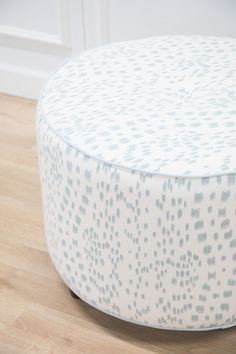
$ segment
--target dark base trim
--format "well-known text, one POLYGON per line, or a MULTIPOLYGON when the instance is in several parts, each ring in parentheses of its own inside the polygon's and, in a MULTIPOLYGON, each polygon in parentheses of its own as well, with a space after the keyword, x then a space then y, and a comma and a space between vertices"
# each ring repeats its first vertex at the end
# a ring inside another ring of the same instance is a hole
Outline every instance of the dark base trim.
POLYGON ((71 295, 74 299, 78 299, 81 300, 80 297, 78 297, 70 288, 69 290, 71 295))

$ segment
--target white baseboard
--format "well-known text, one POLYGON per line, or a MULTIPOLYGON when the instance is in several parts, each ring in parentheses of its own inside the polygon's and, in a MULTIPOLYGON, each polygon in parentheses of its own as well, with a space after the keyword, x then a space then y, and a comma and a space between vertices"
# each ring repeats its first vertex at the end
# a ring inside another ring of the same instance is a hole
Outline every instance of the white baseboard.
POLYGON ((44 83, 49 75, 45 72, 34 70, 30 70, 26 68, 23 68, 11 65, 1 64, 0 62, 0 92, 2 92, 13 95, 30 98, 31 99, 38 99, 41 87, 44 83))

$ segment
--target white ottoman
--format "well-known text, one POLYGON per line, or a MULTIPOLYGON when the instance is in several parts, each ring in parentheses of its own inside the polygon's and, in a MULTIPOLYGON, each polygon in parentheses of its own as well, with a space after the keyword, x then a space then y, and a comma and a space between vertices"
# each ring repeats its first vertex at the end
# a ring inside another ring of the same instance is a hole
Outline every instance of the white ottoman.
POLYGON ((236 46, 236 40, 226 38, 191 36, 167 36, 109 45, 85 52, 62 67, 51 77, 43 91, 39 104, 38 137, 46 236, 51 257, 61 277, 71 290, 87 303, 111 315, 132 322, 158 328, 193 330, 230 327, 236 324, 236 46))

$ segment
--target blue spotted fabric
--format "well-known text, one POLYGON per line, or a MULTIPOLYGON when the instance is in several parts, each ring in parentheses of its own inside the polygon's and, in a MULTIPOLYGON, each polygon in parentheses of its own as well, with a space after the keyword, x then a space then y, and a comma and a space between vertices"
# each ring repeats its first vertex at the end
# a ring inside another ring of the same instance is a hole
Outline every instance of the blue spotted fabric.
POLYGON ((113 44, 90 50, 71 60, 53 74, 43 89, 38 107, 38 140, 46 236, 51 257, 59 273, 67 285, 86 302, 105 312, 128 321, 158 328, 200 330, 229 327, 236 324, 236 90, 236 40, 229 38, 193 36, 165 36, 113 44))

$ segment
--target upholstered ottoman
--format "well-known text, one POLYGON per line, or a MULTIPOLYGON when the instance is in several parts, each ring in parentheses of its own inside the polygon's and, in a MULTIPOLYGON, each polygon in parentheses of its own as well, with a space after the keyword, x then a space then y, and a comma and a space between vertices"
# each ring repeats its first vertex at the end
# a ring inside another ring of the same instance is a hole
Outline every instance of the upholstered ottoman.
POLYGON ((191 36, 166 36, 114 44, 87 51, 63 66, 51 77, 41 94, 38 113, 38 138, 43 202, 46 236, 51 257, 60 275, 69 288, 84 301, 106 313, 131 322, 158 328, 194 330, 230 327, 236 324, 236 40, 226 38, 191 36))

